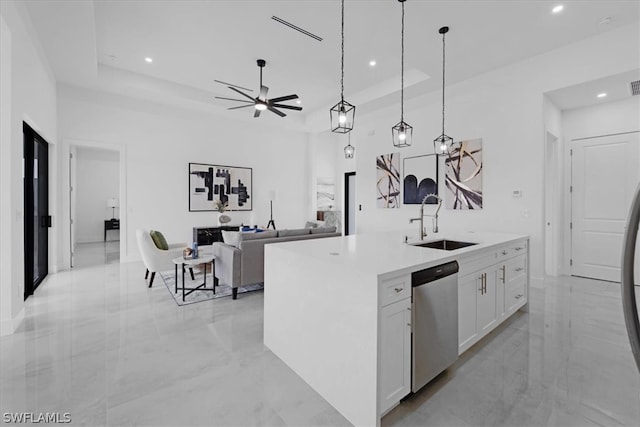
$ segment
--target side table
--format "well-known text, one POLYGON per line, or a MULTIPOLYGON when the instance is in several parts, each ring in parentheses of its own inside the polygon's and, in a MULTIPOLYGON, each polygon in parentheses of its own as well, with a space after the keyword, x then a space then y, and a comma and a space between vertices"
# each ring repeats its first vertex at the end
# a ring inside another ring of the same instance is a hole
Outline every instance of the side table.
POLYGON ((175 265, 175 293, 178 293, 178 265, 181 265, 182 273, 182 300, 185 301, 185 297, 195 291, 212 291, 215 295, 215 288, 218 284, 218 280, 215 276, 215 255, 201 254, 198 258, 192 259, 185 259, 182 257, 177 257, 172 260, 175 265), (185 287, 185 270, 188 265, 190 269, 201 264, 205 264, 204 273, 204 282, 200 285, 193 288, 189 288, 185 287), (212 266, 213 287, 209 288, 206 287, 206 278, 207 274, 206 267, 210 262, 212 266))

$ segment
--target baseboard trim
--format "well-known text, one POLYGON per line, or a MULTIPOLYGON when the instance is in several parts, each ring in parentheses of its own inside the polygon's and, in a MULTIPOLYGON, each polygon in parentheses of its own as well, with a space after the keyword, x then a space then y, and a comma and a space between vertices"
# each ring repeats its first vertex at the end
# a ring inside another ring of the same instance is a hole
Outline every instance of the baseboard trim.
POLYGON ((23 321, 25 317, 25 308, 23 307, 19 313, 12 319, 3 319, 0 323, 0 336, 4 336, 13 334, 23 321))

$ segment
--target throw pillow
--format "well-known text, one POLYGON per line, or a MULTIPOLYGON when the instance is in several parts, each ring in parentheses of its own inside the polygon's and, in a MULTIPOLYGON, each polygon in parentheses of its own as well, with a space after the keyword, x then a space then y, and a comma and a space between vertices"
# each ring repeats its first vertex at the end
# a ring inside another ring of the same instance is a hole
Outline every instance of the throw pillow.
POLYGON ((319 225, 315 222, 306 221, 305 228, 317 228, 318 226, 319 225))
POLYGON ((155 230, 151 230, 150 235, 156 247, 161 250, 167 250, 169 249, 168 244, 165 238, 161 232, 155 230))
POLYGON ((240 236, 240 232, 232 231, 228 231, 222 230, 222 232, 223 242, 228 245, 236 247, 238 246, 240 236))

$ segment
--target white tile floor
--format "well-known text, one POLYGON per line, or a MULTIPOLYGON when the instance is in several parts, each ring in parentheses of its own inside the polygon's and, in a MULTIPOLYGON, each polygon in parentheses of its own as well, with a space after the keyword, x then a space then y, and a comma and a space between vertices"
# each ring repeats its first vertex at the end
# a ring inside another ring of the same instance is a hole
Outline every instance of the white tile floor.
MULTIPOLYGON (((161 282, 147 289, 142 263, 111 263, 76 269, 50 276, 26 303, 26 319, 15 334, 0 338, 0 412, 70 412, 74 425, 99 425, 338 426, 350 424, 262 344, 263 292, 244 294, 238 300, 222 299, 178 308, 161 282)), ((531 291, 530 313, 519 313, 459 359, 455 366, 383 418, 383 426, 472 425, 637 425, 640 418, 640 377, 632 358, 622 318, 619 285, 584 279, 566 277, 537 284, 531 291)))

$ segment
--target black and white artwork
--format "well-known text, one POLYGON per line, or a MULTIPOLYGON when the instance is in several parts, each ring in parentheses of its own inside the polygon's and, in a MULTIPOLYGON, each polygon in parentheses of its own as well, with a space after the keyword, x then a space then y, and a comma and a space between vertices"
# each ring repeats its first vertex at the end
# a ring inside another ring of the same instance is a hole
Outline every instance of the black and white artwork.
MULTIPOLYGON (((421 204, 425 196, 429 194, 433 194, 438 195, 438 165, 437 156, 435 154, 404 158, 403 162, 403 171, 404 175, 403 184, 403 204, 421 204)), ((434 197, 427 199, 426 204, 437 204, 438 200, 434 197)))
POLYGON ((194 163, 189 163, 189 211, 212 211, 217 210, 218 200, 227 206, 225 210, 236 211, 247 211, 252 210, 252 169, 250 168, 194 163))

